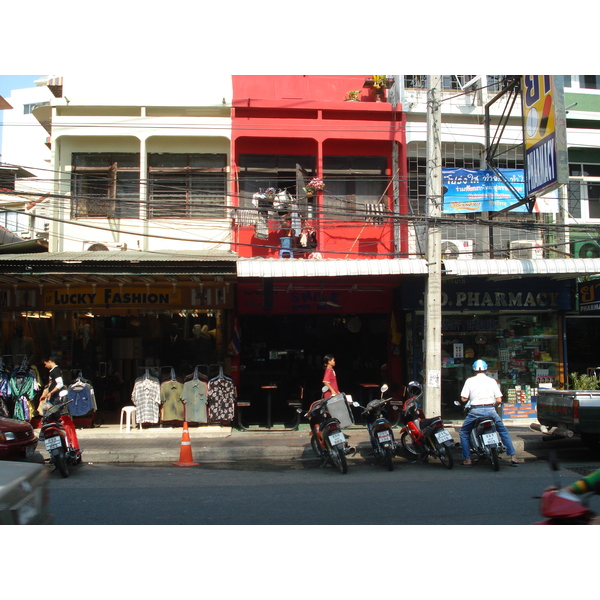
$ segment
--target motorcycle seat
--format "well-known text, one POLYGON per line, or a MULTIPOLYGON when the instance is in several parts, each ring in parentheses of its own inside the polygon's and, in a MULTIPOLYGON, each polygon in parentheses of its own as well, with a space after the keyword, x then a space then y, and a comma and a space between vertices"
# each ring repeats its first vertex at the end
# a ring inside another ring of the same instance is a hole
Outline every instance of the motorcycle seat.
POLYGON ((438 422, 442 420, 441 416, 436 417, 421 419, 419 423, 420 424, 420 428, 423 429, 438 422))

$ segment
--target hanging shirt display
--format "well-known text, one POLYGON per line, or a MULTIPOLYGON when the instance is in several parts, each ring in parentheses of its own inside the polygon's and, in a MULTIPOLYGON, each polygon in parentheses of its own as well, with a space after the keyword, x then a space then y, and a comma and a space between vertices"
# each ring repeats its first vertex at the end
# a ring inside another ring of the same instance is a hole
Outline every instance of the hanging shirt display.
POLYGON ((69 412, 72 416, 83 416, 93 411, 97 410, 94 391, 90 383, 79 377, 76 381, 69 386, 67 392, 67 398, 72 401, 68 406, 69 412))
POLYGON ((132 402, 136 409, 136 421, 139 423, 158 423, 160 414, 160 384, 158 379, 147 374, 135 380, 132 395, 132 402))
POLYGON ((177 379, 172 369, 170 377, 161 383, 160 388, 160 396, 162 407, 162 421, 184 421, 184 413, 183 404, 181 400, 183 391, 183 384, 177 379))
POLYGON ((218 376, 210 380, 208 386, 209 415, 210 421, 231 421, 234 417, 234 413, 236 397, 235 386, 233 380, 220 373, 218 376))
POLYGON ((190 379, 183 384, 182 400, 185 402, 186 416, 188 422, 208 423, 207 407, 208 401, 208 389, 207 382, 200 377, 196 368, 192 379, 190 379))

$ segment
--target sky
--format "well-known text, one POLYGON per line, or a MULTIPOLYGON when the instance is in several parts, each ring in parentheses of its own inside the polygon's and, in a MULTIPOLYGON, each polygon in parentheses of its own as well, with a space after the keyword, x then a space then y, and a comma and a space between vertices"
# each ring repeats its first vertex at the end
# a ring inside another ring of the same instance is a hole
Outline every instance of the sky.
MULTIPOLYGON (((0 73, 0 96, 6 99, 11 95, 11 91, 17 89, 22 89, 31 87, 35 87, 35 81, 44 75, 4 75, 0 73)), ((3 110, 0 110, 0 151, 1 153, 3 128, 2 121, 2 116, 3 110)), ((0 156, 0 162, 3 160, 0 156)))

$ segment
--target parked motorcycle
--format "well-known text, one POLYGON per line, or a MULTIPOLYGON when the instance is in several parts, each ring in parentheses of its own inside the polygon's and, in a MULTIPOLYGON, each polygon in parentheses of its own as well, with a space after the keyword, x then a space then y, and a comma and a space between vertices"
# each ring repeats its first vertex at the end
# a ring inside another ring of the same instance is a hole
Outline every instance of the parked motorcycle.
POLYGON ((454 463, 452 449, 455 445, 451 435, 445 428, 441 416, 426 418, 419 404, 423 394, 422 385, 413 381, 408 384, 407 389, 408 399, 403 402, 401 417, 404 426, 400 432, 401 445, 408 454, 419 460, 425 461, 430 456, 438 458, 447 469, 452 469, 454 463))
MULTIPOLYGON (((545 519, 535 524, 540 525, 579 525, 600 524, 596 514, 589 507, 589 501, 597 493, 591 492, 579 495, 573 493, 561 487, 558 477, 556 484, 545 489, 540 498, 540 513, 545 519)), ((549 459, 551 470, 555 471, 559 470, 555 455, 551 452, 549 459)))
POLYGON ((58 394, 63 401, 45 410, 42 419, 40 438, 44 440, 45 446, 50 455, 49 462, 54 465, 64 478, 68 477, 70 473, 70 467, 80 464, 82 460, 82 451, 79 447, 75 426, 69 414, 62 414, 64 408, 73 400, 65 400, 67 392, 64 390, 58 394))
MULTIPOLYGON (((390 472, 394 467, 393 459, 396 453, 396 444, 391 424, 383 414, 386 405, 390 405, 394 398, 383 398, 384 393, 390 388, 384 384, 381 388, 381 398, 372 400, 363 409, 362 415, 365 419, 366 424, 375 458, 378 463, 384 463, 390 472)), ((398 410, 397 406, 391 405, 393 410, 398 410)))
MULTIPOLYGON (((305 416, 309 421, 311 429, 311 446, 316 455, 322 460, 321 465, 334 464, 343 475, 347 473, 347 464, 346 455, 355 453, 355 449, 349 447, 342 428, 352 424, 352 414, 348 406, 345 394, 341 393, 335 396, 320 399, 312 403, 305 416)), ((321 392, 326 393, 328 388, 324 387, 321 392)))
MULTIPOLYGON (((490 417, 480 417, 475 421, 474 426, 470 433, 469 439, 471 452, 476 455, 475 464, 483 459, 489 459, 494 471, 499 471, 499 455, 506 451, 506 449, 499 436, 494 419, 490 417)), ((467 415, 470 409, 468 401, 464 410, 467 415)), ((460 401, 454 401, 455 405, 461 406, 460 401)))

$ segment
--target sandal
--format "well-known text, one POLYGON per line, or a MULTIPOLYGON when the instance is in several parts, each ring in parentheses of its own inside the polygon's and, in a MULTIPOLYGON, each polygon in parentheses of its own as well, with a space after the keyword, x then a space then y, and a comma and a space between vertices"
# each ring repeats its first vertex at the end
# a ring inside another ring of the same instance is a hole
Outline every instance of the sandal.
POLYGON ((468 467, 472 467, 473 465, 473 464, 469 459, 468 463, 467 461, 463 461, 463 466, 468 467))

